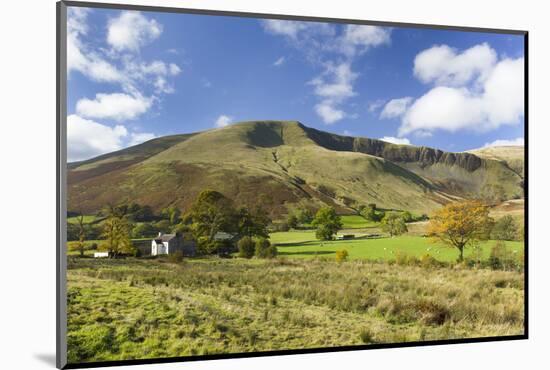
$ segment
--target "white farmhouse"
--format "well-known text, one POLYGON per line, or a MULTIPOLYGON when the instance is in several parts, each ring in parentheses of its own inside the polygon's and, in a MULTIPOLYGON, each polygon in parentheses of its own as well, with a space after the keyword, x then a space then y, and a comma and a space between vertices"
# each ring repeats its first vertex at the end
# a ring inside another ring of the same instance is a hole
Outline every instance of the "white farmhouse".
POLYGON ((183 235, 177 233, 175 234, 163 234, 159 232, 158 236, 152 240, 151 247, 151 255, 155 256, 160 255, 164 255, 173 254, 179 251, 184 255, 192 256, 195 255, 196 249, 196 245, 192 238, 187 238, 183 235))

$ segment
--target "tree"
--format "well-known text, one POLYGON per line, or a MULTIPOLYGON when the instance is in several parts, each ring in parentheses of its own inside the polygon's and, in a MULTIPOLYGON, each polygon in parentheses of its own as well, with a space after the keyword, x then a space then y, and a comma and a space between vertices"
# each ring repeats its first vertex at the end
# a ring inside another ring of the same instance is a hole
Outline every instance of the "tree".
POLYGON ((518 226, 514 219, 511 215, 505 215, 496 221, 492 230, 491 235, 491 239, 502 240, 516 240, 518 236, 518 226))
POLYGON ((245 235, 251 237, 258 237, 269 238, 268 226, 271 221, 266 211, 262 207, 258 206, 252 211, 244 207, 240 208, 237 212, 237 224, 238 230, 241 235, 245 235))
POLYGON ((296 212, 296 216, 298 223, 302 225, 311 223, 313 220, 314 216, 311 210, 307 208, 303 207, 304 208, 299 208, 296 212))
POLYGON ((163 219, 154 224, 154 228, 155 228, 157 232, 166 233, 170 233, 172 229, 172 225, 171 225, 169 220, 163 219))
POLYGON ((254 240, 250 237, 246 236, 242 238, 241 238, 237 244, 239 253, 239 257, 251 259, 254 255, 255 251, 255 245, 254 240))
POLYGON ((428 233, 431 237, 459 250, 459 261, 463 261, 464 247, 471 246, 480 241, 488 239, 493 224, 493 220, 489 215, 489 210, 487 206, 481 202, 475 201, 467 201, 451 203, 440 209, 431 217, 428 227, 428 233))
POLYGON ((404 211, 401 215, 401 216, 406 223, 413 222, 414 220, 413 216, 412 215, 409 211, 404 211))
POLYGON ((385 216, 385 213, 381 210, 377 210, 377 206, 373 203, 370 203, 366 206, 364 206, 360 207, 360 215, 362 216, 369 221, 378 222, 385 216))
POLYGON ((150 238, 155 237, 158 231, 159 230, 150 223, 145 222, 135 225, 132 230, 132 237, 135 238, 150 238))
POLYGON ((264 238, 257 238, 255 242, 255 256, 258 258, 272 258, 276 257, 277 253, 277 250, 275 246, 272 246, 268 239, 264 238))
POLYGON ((169 221, 171 225, 175 225, 179 223, 181 219, 181 211, 176 206, 172 205, 172 206, 162 209, 160 213, 161 217, 169 221))
POLYGON ((86 226, 84 222, 84 216, 82 212, 79 212, 81 213, 77 216, 78 236, 78 249, 80 253, 80 257, 84 257, 84 248, 85 244, 86 226))
POLYGON ((190 223, 191 230, 195 238, 205 245, 212 243, 216 234, 221 231, 230 232, 236 232, 238 228, 236 221, 236 214, 231 201, 222 194, 216 191, 210 190, 204 190, 199 195, 191 207, 190 212, 183 219, 190 223))
POLYGON ((74 241, 78 240, 78 235, 79 233, 78 226, 71 222, 67 222, 67 241, 74 241))
POLYGON ((381 227, 382 231, 389 233, 391 237, 398 235, 404 234, 404 233, 408 232, 407 226, 403 217, 399 214, 395 212, 388 212, 384 217, 381 222, 381 227))
POLYGON ((287 220, 286 222, 289 227, 289 228, 296 229, 298 226, 298 219, 295 214, 292 213, 288 215, 287 220))
POLYGON ((124 253, 133 253, 135 249, 132 244, 130 238, 129 224, 127 219, 126 208, 122 207, 109 207, 107 219, 103 223, 103 232, 102 236, 105 241, 103 245, 103 248, 109 251, 115 257, 124 253))
POLYGON ((336 234, 343 226, 340 216, 337 215, 335 209, 329 206, 326 206, 319 209, 312 223, 313 225, 317 227, 316 233, 316 237, 321 240, 332 240, 334 234, 336 234))
POLYGON ((150 206, 142 206, 136 203, 133 203, 128 206, 128 210, 131 220, 137 222, 144 222, 153 221, 155 217, 153 210, 150 206))

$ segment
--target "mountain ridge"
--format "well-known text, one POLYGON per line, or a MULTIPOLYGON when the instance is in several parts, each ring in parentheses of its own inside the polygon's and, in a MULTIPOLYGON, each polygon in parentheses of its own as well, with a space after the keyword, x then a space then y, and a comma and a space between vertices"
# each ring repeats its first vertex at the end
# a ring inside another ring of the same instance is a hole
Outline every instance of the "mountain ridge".
POLYGON ((341 212, 352 212, 356 205, 372 202, 387 208, 406 209, 417 212, 429 212, 454 199, 477 196, 487 184, 502 186, 508 198, 521 196, 521 178, 504 164, 495 160, 482 158, 474 154, 445 152, 434 148, 397 145, 374 139, 342 136, 310 128, 297 121, 249 121, 200 132, 157 138, 135 146, 84 161, 68 164, 69 208, 77 205, 89 211, 95 211, 101 203, 133 200, 157 208, 174 204, 186 209, 198 193, 205 188, 212 188, 243 204, 254 203, 263 196, 271 197, 269 208, 274 215, 281 215, 299 203, 314 208, 324 204, 335 206, 341 212))

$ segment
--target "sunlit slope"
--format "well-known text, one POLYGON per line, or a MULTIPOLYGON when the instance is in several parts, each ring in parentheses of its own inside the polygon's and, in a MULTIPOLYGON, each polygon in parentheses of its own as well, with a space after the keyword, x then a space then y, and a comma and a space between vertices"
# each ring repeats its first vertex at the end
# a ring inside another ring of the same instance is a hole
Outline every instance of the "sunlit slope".
POLYGON ((477 149, 469 151, 468 152, 476 155, 482 158, 495 160, 503 162, 509 167, 517 173, 523 177, 524 175, 524 159, 525 155, 523 146, 497 146, 491 147, 477 149))
POLYGON ((324 204, 335 206, 342 213, 351 212, 359 204, 374 203, 383 208, 405 209, 420 213, 428 213, 453 198, 474 196, 484 184, 496 181, 504 183, 509 194, 521 192, 520 177, 499 161, 486 161, 470 154, 436 154, 434 163, 429 163, 429 149, 394 145, 371 139, 343 137, 308 128, 298 122, 286 121, 256 121, 239 123, 226 127, 193 134, 162 138, 79 164, 72 164, 69 173, 69 209, 79 208, 88 212, 95 211, 107 203, 133 201, 159 208, 174 204, 184 209, 188 208, 199 192, 207 188, 219 191, 242 205, 254 205, 260 202, 275 215, 280 215, 298 203, 317 207, 324 204), (415 150, 424 151, 419 158, 415 150))

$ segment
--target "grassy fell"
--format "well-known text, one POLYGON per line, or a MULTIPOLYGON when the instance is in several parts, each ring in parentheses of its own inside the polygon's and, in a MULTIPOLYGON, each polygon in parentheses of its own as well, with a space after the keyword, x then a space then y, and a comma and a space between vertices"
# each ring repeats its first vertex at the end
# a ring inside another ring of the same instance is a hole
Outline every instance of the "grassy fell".
POLYGON ((69 363, 79 362, 305 348, 457 338, 523 334, 523 274, 516 272, 456 269, 430 269, 355 261, 340 263, 315 260, 242 260, 197 259, 175 264, 157 260, 114 260, 70 259, 68 273, 68 319, 69 363))
POLYGON ((152 206, 156 210, 174 204, 185 210, 200 191, 209 188, 220 192, 240 204, 256 204, 265 194, 273 199, 266 205, 276 217, 283 215, 295 204, 305 202, 314 209, 324 205, 334 206, 341 213, 352 213, 351 204, 367 204, 374 201, 381 208, 405 209, 418 213, 429 213, 448 201, 449 194, 469 197, 477 194, 485 184, 501 184, 509 197, 521 194, 520 177, 503 163, 493 160, 482 160, 470 154, 441 152, 439 162, 427 163, 418 160, 422 153, 436 153, 433 149, 394 145, 371 139, 345 137, 311 129, 295 121, 259 121, 238 123, 222 128, 191 134, 164 137, 85 161, 70 164, 68 174, 68 209, 78 208, 87 213, 94 213, 105 204, 128 200, 152 206), (473 157, 482 164, 474 170, 467 165, 473 157))

